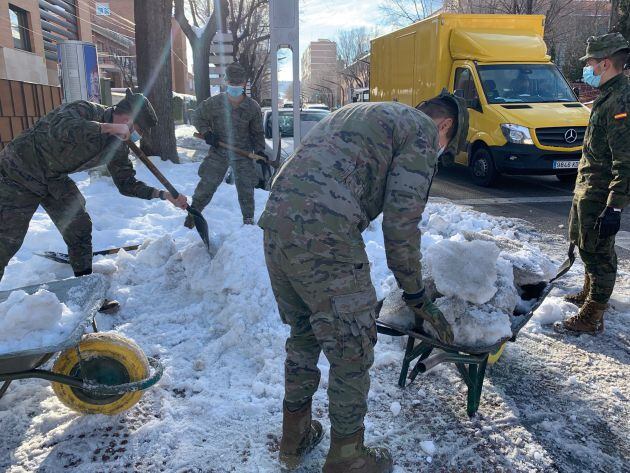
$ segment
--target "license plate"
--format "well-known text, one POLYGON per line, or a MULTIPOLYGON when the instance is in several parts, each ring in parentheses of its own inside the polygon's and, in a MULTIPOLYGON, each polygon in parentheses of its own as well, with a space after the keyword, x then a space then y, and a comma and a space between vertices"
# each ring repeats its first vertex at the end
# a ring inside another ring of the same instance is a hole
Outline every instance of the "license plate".
POLYGON ((553 169, 577 169, 579 164, 579 161, 575 160, 566 160, 564 161, 553 161, 553 169))

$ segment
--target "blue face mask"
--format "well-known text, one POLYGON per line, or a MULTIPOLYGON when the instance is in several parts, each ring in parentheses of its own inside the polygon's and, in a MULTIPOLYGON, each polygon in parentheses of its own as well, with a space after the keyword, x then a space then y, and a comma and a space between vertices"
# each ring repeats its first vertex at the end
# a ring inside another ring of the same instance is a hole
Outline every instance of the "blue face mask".
POLYGON ((227 94, 231 96, 232 97, 238 97, 243 94, 244 87, 240 86, 236 86, 228 85, 227 88, 227 94))
POLYGON ((130 136, 130 139, 131 141, 136 143, 141 140, 141 135, 135 130, 133 130, 130 136))
POLYGON ((593 66, 587 66, 583 68, 583 76, 582 78, 585 83, 593 87, 598 88, 601 82, 601 76, 595 75, 593 66))

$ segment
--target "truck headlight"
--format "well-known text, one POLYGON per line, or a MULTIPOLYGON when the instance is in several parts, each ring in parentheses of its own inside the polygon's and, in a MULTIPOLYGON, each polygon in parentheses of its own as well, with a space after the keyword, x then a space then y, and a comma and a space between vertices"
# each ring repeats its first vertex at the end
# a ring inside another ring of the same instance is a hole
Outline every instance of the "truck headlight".
POLYGON ((526 127, 514 124, 502 124, 501 129, 507 141, 511 143, 519 144, 534 145, 529 129, 526 127))

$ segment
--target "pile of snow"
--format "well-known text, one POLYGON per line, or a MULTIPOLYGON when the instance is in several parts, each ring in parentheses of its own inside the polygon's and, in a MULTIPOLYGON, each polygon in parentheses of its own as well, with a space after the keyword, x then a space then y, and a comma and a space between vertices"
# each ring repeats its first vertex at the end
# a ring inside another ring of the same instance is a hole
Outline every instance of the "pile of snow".
POLYGON ((0 354, 5 354, 58 345, 64 341, 76 327, 82 316, 80 312, 74 312, 65 304, 59 301, 55 294, 44 289, 40 289, 32 295, 20 290, 13 291, 6 300, 0 303, 0 354))
POLYGON ((575 314, 576 312, 576 306, 566 301, 561 297, 553 295, 549 295, 535 312, 531 319, 535 328, 537 328, 542 325, 548 325, 553 324, 575 314))
MULTIPOLYGON (((436 304, 452 327, 455 344, 474 347, 491 345, 504 338, 512 335, 510 318, 520 299, 514 283, 513 268, 509 261, 503 258, 499 248, 493 242, 476 240, 470 241, 462 240, 460 234, 448 239, 444 239, 430 246, 424 252, 425 272, 424 277, 428 286, 435 285, 436 304)), ((425 324, 425 329, 433 333, 429 324, 425 324)))

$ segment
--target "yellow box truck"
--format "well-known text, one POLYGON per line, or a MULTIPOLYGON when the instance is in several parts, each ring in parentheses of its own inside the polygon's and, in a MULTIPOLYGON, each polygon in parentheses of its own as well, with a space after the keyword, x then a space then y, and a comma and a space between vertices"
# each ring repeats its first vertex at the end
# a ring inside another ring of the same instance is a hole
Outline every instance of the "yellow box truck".
MULTIPOLYGON (((575 175, 590 111, 582 104, 560 71, 550 60, 543 37, 545 18, 539 15, 495 15, 439 14, 373 40, 371 44, 370 73, 370 101, 399 101, 412 106, 439 94, 443 87, 466 99, 470 114, 469 149, 455 157, 454 162, 469 167, 473 181, 479 185, 490 186, 500 174, 557 175, 560 180, 571 180, 575 175)), ((447 165, 453 162, 447 158, 443 164, 447 165)))

